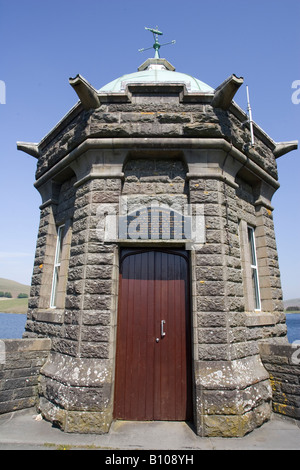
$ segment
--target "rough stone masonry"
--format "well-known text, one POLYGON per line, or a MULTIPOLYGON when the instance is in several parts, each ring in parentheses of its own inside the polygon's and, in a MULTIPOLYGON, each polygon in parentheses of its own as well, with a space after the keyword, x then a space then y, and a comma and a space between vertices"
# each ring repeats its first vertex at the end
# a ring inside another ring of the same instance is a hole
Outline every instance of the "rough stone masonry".
POLYGON ((116 357, 116 333, 118 324, 119 254, 122 247, 167 249, 188 248, 190 267, 191 368, 192 372, 193 418, 196 431, 201 436, 243 436, 270 418, 272 406, 272 390, 269 373, 262 363, 259 348, 260 343, 288 345, 272 213, 271 198, 279 186, 276 158, 298 147, 296 142, 276 143, 254 122, 255 145, 250 145, 251 137, 246 115, 232 99, 244 80, 232 75, 215 90, 201 87, 201 82, 186 74, 177 74, 166 59, 150 59, 135 72, 97 91, 80 75, 70 81, 80 100, 39 144, 19 142, 18 148, 37 158, 36 187, 42 196, 41 212, 25 338, 51 338, 51 352, 40 373, 38 407, 43 416, 68 432, 107 433, 113 418, 116 357), (129 211, 155 204, 180 210, 187 206, 201 215, 201 236, 198 240, 119 238, 117 229, 108 237, 107 220, 117 220, 124 199, 129 211))

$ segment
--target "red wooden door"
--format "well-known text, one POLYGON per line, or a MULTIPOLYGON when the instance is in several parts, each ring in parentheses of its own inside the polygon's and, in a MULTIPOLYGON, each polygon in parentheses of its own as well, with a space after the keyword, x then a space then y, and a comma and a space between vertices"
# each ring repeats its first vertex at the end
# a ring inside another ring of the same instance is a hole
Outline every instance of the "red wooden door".
POLYGON ((189 312, 188 261, 185 251, 176 252, 153 250, 143 251, 123 250, 121 255, 119 297, 114 415, 117 419, 140 420, 187 420, 191 418, 192 408, 191 384, 190 329, 189 312))

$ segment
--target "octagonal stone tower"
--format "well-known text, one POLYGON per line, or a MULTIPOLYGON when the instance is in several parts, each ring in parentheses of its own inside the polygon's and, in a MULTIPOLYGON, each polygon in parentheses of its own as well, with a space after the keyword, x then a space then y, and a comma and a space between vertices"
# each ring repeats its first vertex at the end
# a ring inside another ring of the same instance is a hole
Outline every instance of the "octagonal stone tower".
POLYGON ((97 91, 80 74, 69 82, 81 99, 39 144, 19 142, 18 148, 37 158, 36 187, 42 198, 40 223, 25 336, 52 338, 52 352, 41 372, 39 407, 44 417, 58 424, 67 432, 108 432, 112 419, 149 420, 192 420, 200 436, 242 436, 269 419, 271 411, 271 391, 269 376, 261 362, 258 345, 260 341, 287 342, 278 261, 272 215, 271 199, 278 186, 276 158, 297 147, 297 142, 276 143, 256 124, 251 122, 255 141, 252 146, 248 117, 232 99, 244 80, 232 75, 215 90, 194 77, 176 71, 166 59, 153 58, 141 65, 137 72, 120 77, 97 91))

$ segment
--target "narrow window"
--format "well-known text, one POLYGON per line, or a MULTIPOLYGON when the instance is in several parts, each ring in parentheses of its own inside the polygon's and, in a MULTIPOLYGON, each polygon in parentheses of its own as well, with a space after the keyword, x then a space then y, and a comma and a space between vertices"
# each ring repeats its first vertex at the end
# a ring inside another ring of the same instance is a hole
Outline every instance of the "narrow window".
POLYGON ((248 243, 250 259, 251 271, 252 288, 254 304, 255 311, 261 311, 261 304, 259 286, 258 270, 257 263, 254 229, 249 226, 247 227, 248 233, 248 243))
POLYGON ((56 307, 56 299, 57 295, 59 278, 61 262, 62 247, 62 243, 64 230, 65 225, 58 226, 57 237, 56 249, 55 253, 54 268, 52 286, 50 304, 51 309, 56 307))

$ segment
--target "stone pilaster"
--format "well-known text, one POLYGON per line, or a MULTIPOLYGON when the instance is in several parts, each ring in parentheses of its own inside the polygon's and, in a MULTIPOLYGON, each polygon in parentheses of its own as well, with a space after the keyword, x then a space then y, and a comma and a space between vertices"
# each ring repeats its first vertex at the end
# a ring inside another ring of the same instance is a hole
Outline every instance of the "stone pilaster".
POLYGON ((112 420, 113 402, 114 364, 117 286, 118 278, 118 257, 116 245, 112 243, 104 243, 102 225, 104 218, 103 207, 110 203, 117 211, 119 195, 121 190, 120 178, 86 179, 81 185, 77 185, 70 257, 64 317, 64 337, 57 341, 53 340, 53 351, 49 360, 41 371, 40 408, 46 418, 56 422, 67 432, 107 432, 112 420))
POLYGON ((248 341, 244 310, 243 281, 241 262, 235 188, 217 175, 217 179, 209 178, 189 179, 190 202, 204 205, 206 233, 206 243, 193 254, 193 302, 194 336, 197 345, 194 349, 195 398, 195 421, 198 434, 204 436, 242 436, 269 418, 271 410, 271 391, 268 375, 259 358, 257 345, 248 341))

